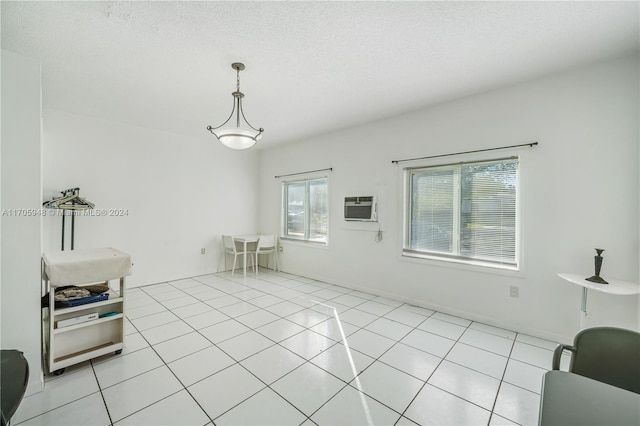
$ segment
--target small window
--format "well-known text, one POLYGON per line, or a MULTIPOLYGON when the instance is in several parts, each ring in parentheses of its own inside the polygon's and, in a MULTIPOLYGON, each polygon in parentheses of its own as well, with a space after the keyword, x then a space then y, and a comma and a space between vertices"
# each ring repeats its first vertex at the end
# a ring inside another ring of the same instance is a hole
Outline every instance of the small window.
POLYGON ((283 220, 282 237, 292 239, 321 243, 327 244, 328 228, 328 178, 313 179, 287 182, 283 182, 283 220))
POLYGON ((405 180, 407 190, 405 198, 406 220, 403 254, 408 256, 438 258, 518 269, 517 195, 519 162, 517 158, 488 161, 405 169, 405 180))

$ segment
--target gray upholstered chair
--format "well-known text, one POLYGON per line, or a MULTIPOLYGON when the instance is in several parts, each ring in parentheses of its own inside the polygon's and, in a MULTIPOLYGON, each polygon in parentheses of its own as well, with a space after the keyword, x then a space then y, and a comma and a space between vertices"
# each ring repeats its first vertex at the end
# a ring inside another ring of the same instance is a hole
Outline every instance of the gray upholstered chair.
POLYGON ((595 327, 582 330, 576 335, 572 346, 559 344, 555 349, 552 364, 552 369, 559 370, 561 356, 564 349, 571 352, 569 371, 589 378, 640 394, 640 333, 631 330, 609 327, 595 327))

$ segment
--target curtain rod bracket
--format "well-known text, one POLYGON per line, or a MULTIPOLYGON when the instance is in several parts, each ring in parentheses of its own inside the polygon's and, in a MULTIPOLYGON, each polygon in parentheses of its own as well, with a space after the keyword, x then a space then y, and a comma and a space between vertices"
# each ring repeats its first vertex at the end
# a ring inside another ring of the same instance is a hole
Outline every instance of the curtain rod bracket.
POLYGON ((398 164, 402 162, 435 158, 466 154, 497 150, 513 148, 522 147, 526 146, 531 147, 537 146, 539 143, 537 141, 529 143, 509 146, 508 146, 475 150, 445 154, 430 156, 413 158, 398 160, 392 160, 392 164, 398 164))
POLYGON ((284 177, 311 173, 325 171, 331 171, 334 169, 332 168, 324 168, 326 169, 321 169, 308 171, 295 173, 280 175, 276 175, 275 178, 278 179, 284 177))

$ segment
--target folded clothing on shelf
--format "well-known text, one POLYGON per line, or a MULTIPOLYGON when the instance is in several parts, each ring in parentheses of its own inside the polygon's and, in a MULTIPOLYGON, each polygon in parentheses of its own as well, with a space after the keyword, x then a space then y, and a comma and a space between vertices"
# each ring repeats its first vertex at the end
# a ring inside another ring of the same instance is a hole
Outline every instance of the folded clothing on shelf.
MULTIPOLYGON (((55 303, 55 307, 65 307, 76 306, 108 299, 109 295, 108 294, 109 286, 105 284, 96 284, 98 285, 78 286, 68 286, 56 287, 54 295, 55 303)), ((48 295, 43 296, 41 302, 41 307, 49 307, 49 293, 48 295)))

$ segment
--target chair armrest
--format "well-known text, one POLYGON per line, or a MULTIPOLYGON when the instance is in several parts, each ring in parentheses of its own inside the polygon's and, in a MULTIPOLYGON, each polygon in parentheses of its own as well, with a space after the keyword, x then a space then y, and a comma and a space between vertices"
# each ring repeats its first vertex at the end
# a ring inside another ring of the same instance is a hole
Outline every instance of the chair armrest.
POLYGON ((561 357, 563 350, 567 350, 574 353, 576 352, 576 348, 573 346, 568 345, 558 344, 554 351, 553 355, 552 364, 552 370, 559 370, 560 368, 560 363, 561 357))

